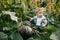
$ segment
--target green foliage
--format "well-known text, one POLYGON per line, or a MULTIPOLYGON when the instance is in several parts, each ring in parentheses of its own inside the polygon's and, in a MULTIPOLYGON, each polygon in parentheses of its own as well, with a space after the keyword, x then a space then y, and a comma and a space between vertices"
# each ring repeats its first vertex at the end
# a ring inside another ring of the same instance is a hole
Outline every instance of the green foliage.
POLYGON ((45 27, 45 31, 47 31, 49 33, 55 32, 56 31, 56 27, 52 26, 54 25, 49 25, 46 29, 45 27))
POLYGON ((2 32, 0 32, 0 40, 8 40, 8 35, 2 32))
MULTIPOLYGON (((26 3, 25 2, 23 6, 23 0, 20 0, 20 3, 16 3, 15 0, 13 1, 15 2, 9 3, 8 4, 7 0, 0 0, 0 40, 23 40, 23 39, 19 33, 18 32, 18 28, 19 22, 23 21, 27 20, 26 16, 30 16, 31 17, 35 16, 36 10, 36 8, 34 6, 32 9, 31 5, 32 7, 32 4, 30 4, 30 0, 27 0, 26 3), (15 21, 11 20, 11 16, 7 14, 3 14, 2 12, 3 10, 7 11, 11 11, 16 12, 16 16, 17 16, 19 21, 18 23, 15 21), (25 8, 24 6, 25 4, 25 8)), ((28 39, 29 40, 52 40, 49 38, 52 33, 55 32, 57 27, 56 27, 53 25, 52 24, 58 25, 54 23, 60 23, 60 16, 59 18, 60 14, 60 10, 59 12, 60 5, 60 1, 58 0, 56 1, 58 2, 54 3, 56 2, 52 3, 53 7, 52 9, 54 10, 52 10, 50 14, 49 13, 48 11, 46 11, 46 15, 45 15, 48 21, 48 25, 50 25, 46 28, 43 29, 49 33, 45 34, 40 34, 40 32, 36 31, 36 35, 33 35, 35 36, 28 39), (58 6, 57 7, 57 5, 58 5, 58 6), (55 9, 53 9, 53 8, 54 8, 55 9), (53 21, 53 19, 54 19, 54 20, 53 21), (50 22, 51 22, 51 23, 50 24, 50 22), (48 12, 48 13, 47 13, 47 12, 48 12)), ((48 3, 46 1, 45 6, 43 2, 43 4, 40 5, 42 6, 38 5, 39 6, 41 6, 39 7, 44 6, 44 7, 47 6, 48 3)), ((36 6, 36 5, 35 4, 35 6, 36 6)), ((49 6, 50 6, 50 5, 49 4, 49 6)), ((47 8, 46 7, 46 9, 47 9, 47 8)), ((50 11, 50 10, 49 9, 49 11, 50 11)), ((60 27, 60 26, 59 25, 59 27, 60 27)))

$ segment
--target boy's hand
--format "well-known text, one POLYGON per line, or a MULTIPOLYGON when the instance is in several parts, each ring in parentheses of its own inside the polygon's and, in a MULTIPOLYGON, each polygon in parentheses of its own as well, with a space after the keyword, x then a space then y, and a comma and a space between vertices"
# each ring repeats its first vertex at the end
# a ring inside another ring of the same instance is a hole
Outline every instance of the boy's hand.
POLYGON ((26 15, 27 20, 29 20, 30 22, 31 18, 32 17, 27 16, 26 15))
POLYGON ((47 21, 44 23, 43 23, 42 27, 46 28, 47 22, 47 21))
POLYGON ((26 17, 30 19, 31 19, 31 17, 27 16, 26 17))
POLYGON ((43 28, 46 28, 46 25, 42 25, 43 28))

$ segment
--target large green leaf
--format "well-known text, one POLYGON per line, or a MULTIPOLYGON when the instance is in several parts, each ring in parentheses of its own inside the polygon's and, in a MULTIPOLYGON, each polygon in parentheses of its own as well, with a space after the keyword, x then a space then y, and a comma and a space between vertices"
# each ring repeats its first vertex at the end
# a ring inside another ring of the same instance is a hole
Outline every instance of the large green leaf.
POLYGON ((8 40, 8 35, 2 32, 0 32, 0 40, 8 40))

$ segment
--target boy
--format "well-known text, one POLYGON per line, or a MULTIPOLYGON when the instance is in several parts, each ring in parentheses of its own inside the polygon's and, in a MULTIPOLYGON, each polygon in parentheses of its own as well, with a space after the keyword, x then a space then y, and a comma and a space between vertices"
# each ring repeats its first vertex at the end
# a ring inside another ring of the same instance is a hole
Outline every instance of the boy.
POLYGON ((43 12, 42 8, 37 8, 36 11, 36 17, 35 15, 32 19, 31 17, 31 23, 34 24, 35 27, 32 28, 37 29, 40 31, 40 32, 44 30, 40 28, 45 28, 47 24, 47 21, 44 15, 43 16, 43 12))
POLYGON ((35 25, 35 26, 39 26, 44 27, 47 25, 47 21, 44 15, 43 16, 43 12, 42 8, 37 8, 36 13, 36 17, 35 15, 32 19, 31 17, 31 21, 34 21, 35 25))

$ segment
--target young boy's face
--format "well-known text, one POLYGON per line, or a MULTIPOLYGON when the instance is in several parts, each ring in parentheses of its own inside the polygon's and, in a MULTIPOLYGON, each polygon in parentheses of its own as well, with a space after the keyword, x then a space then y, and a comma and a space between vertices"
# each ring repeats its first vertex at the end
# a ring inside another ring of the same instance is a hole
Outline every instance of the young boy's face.
POLYGON ((41 9, 39 12, 38 10, 36 14, 37 16, 38 17, 42 17, 43 15, 43 11, 41 9))

